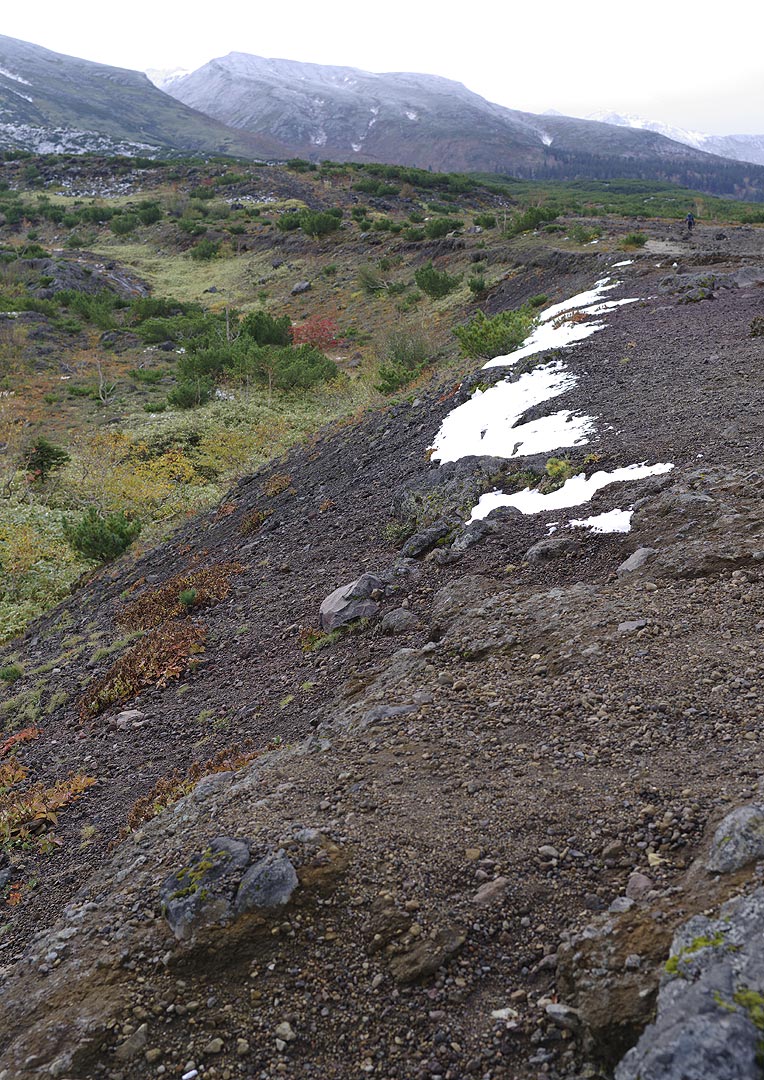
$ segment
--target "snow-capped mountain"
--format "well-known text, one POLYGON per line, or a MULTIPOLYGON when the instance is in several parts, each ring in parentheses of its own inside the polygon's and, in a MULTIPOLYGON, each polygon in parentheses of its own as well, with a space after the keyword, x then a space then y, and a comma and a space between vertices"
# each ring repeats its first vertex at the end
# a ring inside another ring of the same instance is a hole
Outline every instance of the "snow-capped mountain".
POLYGON ((726 136, 710 134, 686 129, 658 121, 654 121, 632 115, 624 115, 611 111, 604 110, 586 115, 588 120, 639 130, 653 131, 668 138, 703 151, 738 161, 749 162, 764 165, 764 135, 739 134, 726 136))

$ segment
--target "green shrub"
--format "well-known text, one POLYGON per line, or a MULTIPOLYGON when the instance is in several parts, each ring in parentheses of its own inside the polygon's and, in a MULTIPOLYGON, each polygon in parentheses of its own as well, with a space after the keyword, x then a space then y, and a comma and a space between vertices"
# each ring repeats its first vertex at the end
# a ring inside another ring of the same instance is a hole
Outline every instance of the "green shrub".
POLYGON ((20 666, 16 664, 10 664, 0 668, 0 680, 9 684, 12 684, 23 676, 23 672, 20 666))
POLYGON ((178 595, 178 600, 186 611, 191 611, 197 601, 198 593, 197 589, 192 587, 193 588, 182 589, 178 595))
POLYGON ((482 213, 474 216, 474 224, 485 229, 492 229, 496 227, 497 221, 495 215, 490 213, 482 213))
POLYGON ((272 388, 284 390, 295 389, 308 389, 323 381, 328 381, 336 377, 338 373, 337 364, 315 347, 310 345, 294 346, 268 346, 258 349, 253 357, 253 369, 255 376, 272 388))
POLYGON ((242 335, 251 338, 257 345, 271 345, 283 346, 291 344, 291 321, 289 316, 274 317, 262 310, 258 310, 247 315, 240 324, 242 335))
POLYGON ((110 226, 113 233, 118 236, 125 236, 135 231, 139 224, 139 219, 138 215, 131 213, 124 213, 115 216, 111 219, 110 226))
POLYGON ((459 283, 462 278, 450 275, 445 271, 438 271, 430 262, 428 265, 417 270, 414 275, 416 284, 427 295, 434 299, 446 297, 459 283))
POLYGON ((424 230, 425 234, 428 239, 435 239, 444 237, 449 233, 459 229, 464 225, 460 220, 443 217, 438 217, 427 222, 424 226, 424 230))
POLYGON ((557 211, 550 208, 538 207, 530 207, 525 210, 513 215, 508 222, 504 233, 509 238, 519 235, 524 232, 532 230, 542 223, 553 221, 558 215, 557 211))
POLYGON ((138 216, 142 224, 149 225, 158 222, 163 216, 161 208, 155 203, 145 203, 138 211, 138 216))
POLYGON ((602 235, 602 229, 596 226, 587 226, 582 223, 576 223, 568 228, 568 236, 574 241, 581 244, 590 243, 602 235))
POLYGON ((644 233, 638 232, 632 232, 623 237, 620 245, 624 248, 633 248, 645 246, 648 238, 644 233))
POLYGON ((220 249, 220 242, 207 239, 203 239, 190 249, 189 254, 192 259, 200 262, 209 261, 218 256, 220 249))
POLYGON ((131 369, 127 374, 133 381, 149 385, 155 385, 161 381, 167 373, 165 369, 146 369, 141 368, 137 369, 131 369))
POLYGON ((481 310, 465 325, 456 327, 453 332, 459 343, 462 355, 475 359, 481 358, 489 359, 506 354, 517 348, 531 331, 535 323, 535 316, 527 307, 516 310, 504 311, 492 317, 488 317, 481 310))
POLYGON ((379 370, 379 382, 376 388, 381 392, 387 394, 395 392, 412 381, 419 375, 430 360, 432 351, 430 343, 424 335, 408 329, 399 329, 390 333, 383 348, 383 360, 379 370))
POLYGON ((300 228, 301 224, 301 216, 300 212, 290 211, 282 214, 278 219, 276 223, 278 229, 282 231, 294 231, 300 228))
POLYGON ((340 221, 337 215, 332 212, 318 212, 304 211, 300 216, 300 225, 303 231, 308 235, 314 238, 325 235, 338 229, 340 225, 340 221))
POLYGON ((475 297, 481 296, 486 292, 488 287, 486 279, 481 273, 468 277, 468 286, 475 297))
POLYGON ((32 475, 34 481, 44 482, 51 474, 59 469, 70 460, 70 456, 64 449, 53 444, 43 437, 39 437, 34 443, 27 454, 24 463, 26 471, 32 475))
POLYGON ((104 562, 113 560, 123 553, 137 538, 141 530, 141 521, 128 519, 121 510, 105 516, 94 507, 90 507, 75 526, 65 521, 63 528, 65 537, 73 549, 79 554, 87 558, 104 562))
POLYGON ((207 377, 198 377, 196 378, 181 379, 178 384, 167 396, 167 404, 182 409, 188 409, 195 408, 207 402, 211 395, 213 387, 213 380, 207 377))

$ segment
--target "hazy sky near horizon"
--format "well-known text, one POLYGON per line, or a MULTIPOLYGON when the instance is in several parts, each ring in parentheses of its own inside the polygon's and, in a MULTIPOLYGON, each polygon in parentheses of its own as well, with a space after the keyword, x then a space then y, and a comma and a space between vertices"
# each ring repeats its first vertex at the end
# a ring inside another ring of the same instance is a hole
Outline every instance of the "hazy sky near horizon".
POLYGON ((531 112, 556 111, 578 116, 605 109, 717 134, 764 133, 764 67, 761 50, 764 10, 751 2, 705 15, 686 0, 644 0, 627 8, 613 0, 590 0, 585 4, 548 0, 543 4, 484 3, 475 8, 396 0, 364 5, 348 0, 292 1, 287 4, 246 4, 229 0, 199 5, 198 14, 187 3, 135 0, 125 5, 104 5, 101 0, 38 0, 37 4, 7 7, 0 22, 0 33, 91 61, 136 69, 196 68, 233 50, 269 57, 355 67, 377 72, 406 71, 439 75, 462 82, 470 89, 499 104, 531 112))

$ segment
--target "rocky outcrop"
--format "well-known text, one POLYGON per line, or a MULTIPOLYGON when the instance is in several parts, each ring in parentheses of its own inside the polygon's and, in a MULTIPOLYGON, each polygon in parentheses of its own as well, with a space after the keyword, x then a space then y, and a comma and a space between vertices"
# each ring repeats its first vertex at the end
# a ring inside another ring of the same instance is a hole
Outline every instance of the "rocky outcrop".
POLYGON ((749 896, 738 898, 722 907, 719 919, 697 916, 684 925, 674 938, 661 983, 655 1022, 649 1025, 635 1047, 629 1051, 616 1070, 615 1080, 747 1080, 759 1074, 762 1033, 764 1026, 764 890, 759 889, 749 896))

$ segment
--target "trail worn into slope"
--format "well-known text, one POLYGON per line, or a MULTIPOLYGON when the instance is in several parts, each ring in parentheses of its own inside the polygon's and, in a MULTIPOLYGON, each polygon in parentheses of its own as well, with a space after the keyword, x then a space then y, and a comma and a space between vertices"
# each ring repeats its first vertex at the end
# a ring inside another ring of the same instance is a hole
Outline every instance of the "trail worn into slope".
MULTIPOLYGON (((50 781, 83 766, 100 781, 60 821, 61 850, 42 861, 28 853, 13 866, 16 880, 37 872, 40 885, 13 914, 13 935, 4 942, 1 1076, 139 1077, 201 1070, 208 1076, 530 1077, 576 1071, 581 1044, 549 1016, 567 939, 623 892, 634 868, 651 877, 647 898, 619 918, 644 972, 632 1001, 613 991, 611 1022, 586 1049, 606 1072, 646 1020, 670 929, 686 912, 711 906, 740 883, 687 876, 708 822, 752 794, 761 771, 764 508, 759 500, 763 339, 747 335, 763 299, 755 274, 708 289, 713 298, 685 304, 684 267, 658 269, 647 255, 631 265, 623 292, 646 300, 613 313, 606 328, 564 355, 580 382, 553 406, 581 409, 598 417, 598 469, 661 459, 676 464, 667 476, 601 491, 590 512, 636 504, 632 535, 599 537, 581 529, 544 561, 524 558, 555 515, 498 514, 482 541, 459 552, 442 546, 420 560, 402 559, 386 538, 393 503, 410 487, 425 518, 448 517, 459 498, 500 478, 497 463, 476 460, 436 471, 425 454, 453 399, 443 388, 328 435, 240 485, 217 512, 191 523, 165 547, 101 575, 38 625, 22 646, 25 671, 56 661, 55 690, 71 699, 51 709, 43 739, 24 745, 19 759, 50 781), (83 725, 72 707, 85 684, 112 662, 88 658, 88 638, 113 633, 125 590, 137 596, 184 569, 235 560, 244 565, 227 600, 194 616, 209 628, 205 661, 182 682, 132 699, 141 727, 115 726, 116 707, 83 725), (285 908, 198 929, 190 943, 176 942, 162 915, 161 884, 221 835, 247 839, 254 858, 283 850, 296 869, 300 884, 285 908), (298 628, 315 626, 322 597, 363 573, 388 571, 390 586, 379 613, 405 609, 419 620, 401 634, 382 634, 379 618, 316 653, 300 650, 298 628), (244 738, 263 748, 276 736, 283 745, 240 773, 213 777, 106 855, 131 803, 160 777, 244 738), (615 568, 639 546, 655 550, 640 570, 619 578, 615 568), (252 510, 273 510, 257 533, 242 537, 241 523, 252 510), (24 955, 29 933, 48 926, 24 955)), ((730 230, 726 241, 701 233, 687 257, 711 259, 716 276, 764 266, 747 233, 730 230)), ((560 301, 582 284, 572 276, 558 283, 560 301)))

